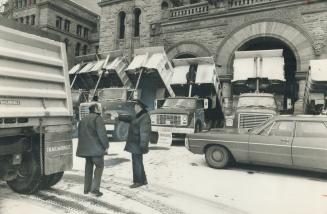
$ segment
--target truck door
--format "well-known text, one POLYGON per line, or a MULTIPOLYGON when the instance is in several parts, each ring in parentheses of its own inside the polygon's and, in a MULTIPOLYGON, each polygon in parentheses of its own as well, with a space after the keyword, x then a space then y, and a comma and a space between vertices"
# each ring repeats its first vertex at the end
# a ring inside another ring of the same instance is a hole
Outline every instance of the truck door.
POLYGON ((306 121, 298 121, 296 124, 296 131, 292 149, 293 164, 296 166, 303 167, 322 169, 327 170, 327 128, 326 123, 317 121, 318 122, 306 121))
POLYGON ((292 165, 291 147, 293 138, 294 126, 294 121, 276 121, 269 125, 263 130, 259 133, 250 135, 249 144, 249 156, 250 162, 257 163, 266 163, 270 165, 292 165))

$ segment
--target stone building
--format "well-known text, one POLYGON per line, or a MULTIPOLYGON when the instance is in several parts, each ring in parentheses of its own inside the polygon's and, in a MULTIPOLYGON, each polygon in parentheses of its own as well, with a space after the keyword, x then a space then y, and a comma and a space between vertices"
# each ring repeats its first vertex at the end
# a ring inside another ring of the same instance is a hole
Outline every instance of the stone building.
POLYGON ((217 65, 222 65, 218 68, 220 77, 223 83, 224 105, 229 107, 232 95, 231 81, 233 73, 233 57, 236 50, 284 49, 286 86, 285 95, 293 100, 295 112, 303 112, 303 97, 306 77, 309 67, 309 60, 327 58, 327 1, 323 0, 100 0, 99 5, 102 9, 100 25, 100 51, 107 51, 120 49, 124 51, 126 55, 130 56, 135 48, 161 45, 165 47, 166 52, 170 58, 178 58, 196 56, 214 56, 217 65))
POLYGON ((96 52, 98 48, 99 39, 98 28, 100 9, 95 1, 81 0, 58 0, 54 1, 48 0, 9 0, 5 13, 7 17, 14 19, 18 22, 28 25, 36 27, 48 32, 48 33, 60 36, 61 41, 66 43, 68 61, 69 67, 73 66, 75 56, 83 55, 96 52))

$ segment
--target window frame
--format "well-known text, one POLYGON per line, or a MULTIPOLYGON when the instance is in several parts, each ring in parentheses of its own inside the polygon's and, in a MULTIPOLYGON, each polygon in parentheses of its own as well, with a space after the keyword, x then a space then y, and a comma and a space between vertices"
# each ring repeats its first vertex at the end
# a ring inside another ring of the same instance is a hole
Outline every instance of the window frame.
POLYGON ((62 22, 63 18, 60 16, 56 16, 56 28, 58 29, 62 29, 62 22))

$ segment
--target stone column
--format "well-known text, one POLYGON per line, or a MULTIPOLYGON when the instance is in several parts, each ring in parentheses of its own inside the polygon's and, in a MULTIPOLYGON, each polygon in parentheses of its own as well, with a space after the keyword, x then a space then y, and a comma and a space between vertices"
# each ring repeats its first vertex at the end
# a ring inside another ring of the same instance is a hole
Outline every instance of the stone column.
POLYGON ((299 89, 298 92, 298 100, 295 102, 294 107, 294 112, 295 116, 297 114, 303 114, 304 112, 304 97, 306 81, 304 80, 298 80, 299 89))

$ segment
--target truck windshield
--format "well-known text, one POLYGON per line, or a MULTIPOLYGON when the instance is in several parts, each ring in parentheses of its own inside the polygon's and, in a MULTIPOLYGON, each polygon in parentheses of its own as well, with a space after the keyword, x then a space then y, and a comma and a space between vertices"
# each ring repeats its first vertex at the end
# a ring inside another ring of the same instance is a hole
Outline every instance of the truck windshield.
POLYGON ((125 89, 121 89, 114 88, 110 89, 103 89, 99 94, 99 101, 112 100, 126 100, 127 98, 127 90, 125 89))
POLYGON ((194 99, 166 99, 162 107, 163 108, 184 108, 191 109, 196 107, 196 100, 194 99))
POLYGON ((251 107, 255 106, 259 107, 276 108, 277 108, 275 101, 273 97, 255 96, 251 96, 247 97, 240 97, 239 101, 238 102, 238 108, 243 107, 247 107, 251 106, 251 107))

